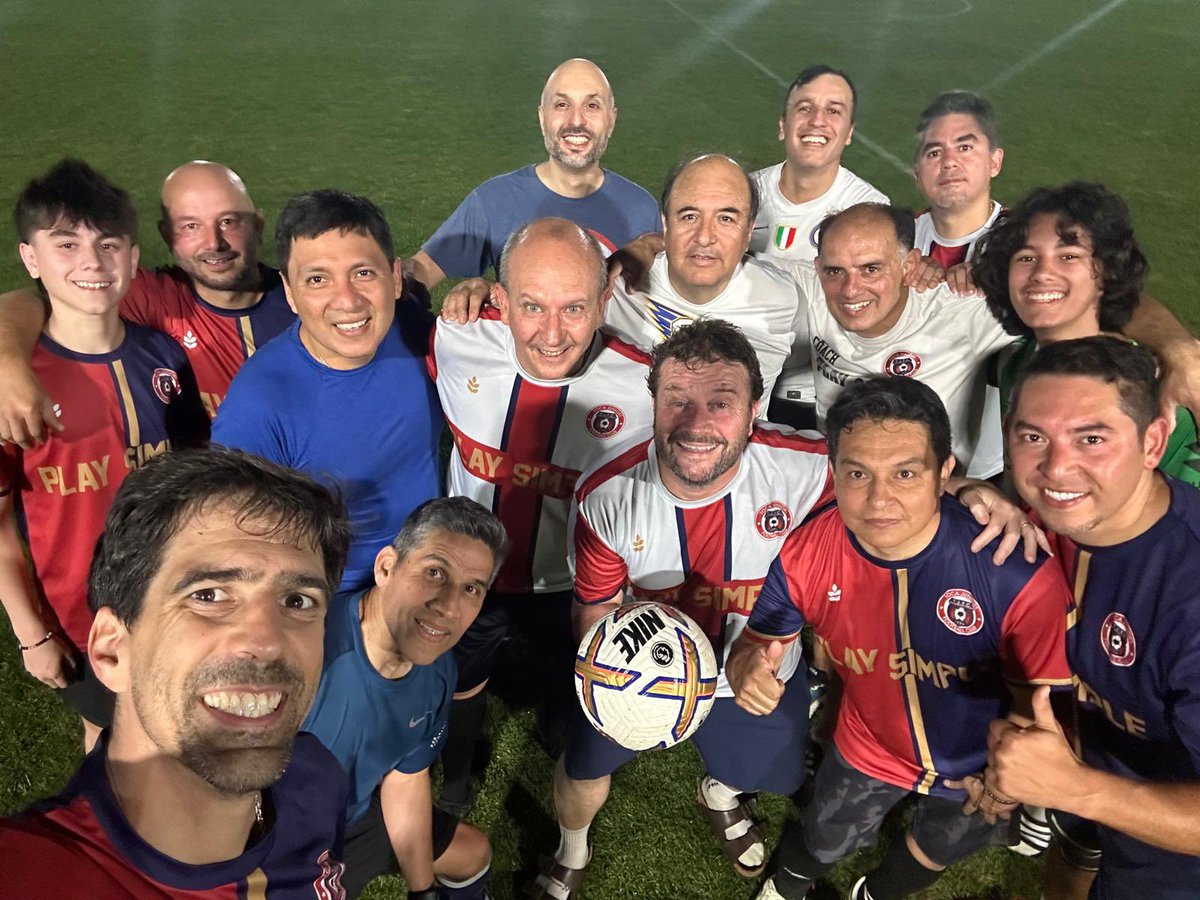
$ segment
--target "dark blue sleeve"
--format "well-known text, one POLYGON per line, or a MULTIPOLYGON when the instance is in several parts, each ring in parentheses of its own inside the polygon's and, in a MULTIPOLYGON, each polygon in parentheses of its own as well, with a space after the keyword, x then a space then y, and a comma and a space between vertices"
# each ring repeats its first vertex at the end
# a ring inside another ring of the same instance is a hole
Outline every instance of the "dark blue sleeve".
POLYGON ((486 207, 477 191, 472 191, 421 248, 443 271, 448 277, 460 278, 481 276, 492 267, 499 248, 494 247, 491 234, 492 228, 486 207))
POLYGON ((746 627, 759 635, 771 638, 791 636, 799 632, 805 624, 805 620, 793 599, 783 563, 787 548, 786 543, 784 551, 773 561, 746 627))
POLYGON ((293 462, 288 451, 281 421, 266 384, 260 385, 245 366, 234 379, 226 396, 220 406, 212 427, 212 443, 246 451, 282 465, 292 466, 293 462))

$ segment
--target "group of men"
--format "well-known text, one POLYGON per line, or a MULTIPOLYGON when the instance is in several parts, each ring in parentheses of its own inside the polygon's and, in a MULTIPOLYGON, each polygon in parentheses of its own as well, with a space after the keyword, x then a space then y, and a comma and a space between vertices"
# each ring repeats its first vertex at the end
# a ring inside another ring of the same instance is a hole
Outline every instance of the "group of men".
MULTIPOLYGON (((409 261, 398 259, 384 213, 367 198, 326 189, 293 196, 276 219, 276 271, 258 262, 264 220, 236 173, 214 162, 187 162, 164 180, 160 231, 176 262, 158 273, 137 269, 136 216, 126 195, 84 164, 67 160, 29 185, 16 206, 23 262, 41 287, 0 297, 0 438, 7 442, 0 471, 0 592, 27 668, 81 714, 89 756, 65 793, 0 826, 0 844, 18 864, 9 879, 21 894, 170 896, 186 890, 287 897, 356 895, 375 874, 400 870, 414 897, 484 897, 491 852, 486 835, 462 821, 473 802, 471 759, 484 723, 486 687, 514 628, 534 635, 548 673, 538 728, 552 753, 560 843, 530 885, 533 898, 575 897, 594 853, 588 832, 629 752, 603 739, 572 702, 576 640, 593 620, 630 599, 677 604, 709 634, 722 669, 713 712, 693 738, 706 767, 695 798, 723 854, 748 879, 766 871, 769 841, 754 813, 753 792, 795 793, 804 779, 810 701, 799 631, 811 629, 815 659, 844 684, 830 750, 758 896, 798 898, 840 858, 874 839, 886 811, 916 793, 912 825, 853 891, 858 900, 906 897, 985 844, 1021 844, 1046 807, 1067 861, 1057 896, 1095 895, 1184 897, 1200 868, 1195 799, 1200 747, 1192 716, 1189 553, 1200 514, 1191 488, 1158 473, 1169 433, 1151 353, 1115 337, 1040 338, 1007 394, 988 394, 988 357, 1017 343, 975 285, 980 242, 1002 215, 989 190, 1004 157, 991 105, 967 91, 941 95, 919 116, 914 176, 930 208, 915 218, 840 165, 854 130, 858 95, 846 74, 822 65, 804 70, 787 90, 778 128, 786 159, 754 174, 720 153, 690 158, 668 175, 660 201, 599 164, 618 117, 608 78, 588 60, 567 60, 549 76, 537 110, 548 159, 481 184, 409 261), (1006 469, 997 404, 1005 401, 1011 484, 1052 537, 986 481, 1006 469), (436 322, 412 288, 461 277, 436 322), (453 439, 444 488, 437 447, 445 426, 453 439), (22 511, 34 575, 28 572, 13 509, 22 511), (429 770, 440 755, 444 788, 435 806, 429 770), (772 422, 818 424, 827 439, 772 422)), ((1158 353, 1185 405, 1200 374, 1196 341, 1153 301, 1140 297, 1120 326, 1158 353)), ((1064 212, 1054 222, 1060 245, 1096 250, 1092 282, 1110 274, 1099 229, 1064 212)), ((1073 295, 1050 283, 1029 301, 1049 308, 1073 295)))

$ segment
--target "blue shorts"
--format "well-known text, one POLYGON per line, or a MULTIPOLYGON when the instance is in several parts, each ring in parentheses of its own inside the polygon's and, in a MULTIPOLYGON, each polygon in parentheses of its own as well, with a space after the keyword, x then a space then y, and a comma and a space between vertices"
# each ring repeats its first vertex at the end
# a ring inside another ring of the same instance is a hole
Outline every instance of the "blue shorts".
MULTIPOLYGON (((802 678, 795 685, 798 689, 785 691, 778 707, 768 716, 753 715, 738 707, 732 698, 719 697, 715 701, 708 717, 690 739, 699 753, 710 776, 744 793, 761 790, 788 796, 798 789, 806 774, 804 761, 808 722, 808 694, 802 678)), ((636 756, 636 752, 622 747, 600 734, 576 704, 564 760, 566 774, 574 780, 590 780, 611 774, 636 756)))

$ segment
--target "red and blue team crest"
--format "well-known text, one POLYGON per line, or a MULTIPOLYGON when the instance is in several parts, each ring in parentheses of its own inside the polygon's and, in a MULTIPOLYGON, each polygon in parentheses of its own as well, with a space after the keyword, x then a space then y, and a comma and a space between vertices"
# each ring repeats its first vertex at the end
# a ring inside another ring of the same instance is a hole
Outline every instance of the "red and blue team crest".
POLYGON ((921 366, 921 357, 913 351, 901 350, 893 353, 888 357, 884 365, 884 373, 890 376, 911 377, 918 372, 921 366))
POLYGON ((599 405, 589 411, 585 419, 585 425, 588 432, 594 437, 600 439, 611 438, 622 430, 625 420, 624 413, 618 407, 610 405, 599 405))
POLYGON ((760 508, 756 514, 755 522, 757 530, 761 537, 768 540, 784 537, 787 533, 791 519, 791 515, 787 506, 778 501, 771 501, 760 508))
POLYGON ((1129 667, 1136 659, 1136 639, 1130 623, 1121 613, 1111 612, 1103 621, 1100 632, 1100 640, 1102 648, 1112 664, 1122 667, 1129 667))
POLYGON ((788 250, 794 245, 797 234, 797 228, 785 225, 780 225, 776 227, 774 237, 774 243, 777 248, 784 251, 788 250))
POLYGON ((174 370, 166 368, 156 368, 152 375, 152 385, 155 395, 165 404, 169 404, 182 393, 177 374, 174 370))
POLYGON ((321 868, 321 873, 314 882, 315 895, 320 900, 345 900, 347 895, 341 880, 345 870, 345 865, 331 856, 330 851, 325 850, 318 859, 317 863, 321 868))
POLYGON ((957 634, 967 636, 978 633, 984 625, 984 616, 979 604, 970 592, 964 589, 950 589, 944 593, 938 601, 936 609, 938 618, 948 629, 957 634))

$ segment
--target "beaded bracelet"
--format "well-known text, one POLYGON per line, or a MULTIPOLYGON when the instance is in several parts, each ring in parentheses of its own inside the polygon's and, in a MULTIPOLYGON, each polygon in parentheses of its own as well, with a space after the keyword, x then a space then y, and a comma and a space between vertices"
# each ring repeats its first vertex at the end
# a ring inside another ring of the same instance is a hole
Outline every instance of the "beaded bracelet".
POLYGON ((55 630, 50 630, 39 640, 29 645, 19 645, 19 650, 23 652, 31 650, 41 646, 48 642, 55 634, 55 630))

